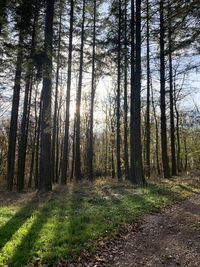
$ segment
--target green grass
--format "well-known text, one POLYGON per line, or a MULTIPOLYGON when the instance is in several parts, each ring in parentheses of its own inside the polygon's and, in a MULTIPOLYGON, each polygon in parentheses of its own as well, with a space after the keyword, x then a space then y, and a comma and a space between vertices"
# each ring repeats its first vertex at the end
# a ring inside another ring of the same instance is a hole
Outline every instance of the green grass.
POLYGON ((26 204, 4 205, 0 206, 0 266, 9 266, 14 267, 31 266, 36 260, 39 264, 46 263, 50 266, 57 261, 62 259, 73 260, 85 249, 90 251, 95 250, 99 240, 103 238, 109 238, 122 228, 131 223, 139 222, 144 214, 158 212, 165 207, 190 196, 194 192, 200 191, 197 182, 190 179, 180 180, 165 181, 158 183, 153 183, 144 188, 135 188, 129 184, 120 184, 98 180, 93 186, 83 185, 75 186, 71 185, 67 188, 51 194, 45 199, 41 201, 36 200, 30 200, 26 204))

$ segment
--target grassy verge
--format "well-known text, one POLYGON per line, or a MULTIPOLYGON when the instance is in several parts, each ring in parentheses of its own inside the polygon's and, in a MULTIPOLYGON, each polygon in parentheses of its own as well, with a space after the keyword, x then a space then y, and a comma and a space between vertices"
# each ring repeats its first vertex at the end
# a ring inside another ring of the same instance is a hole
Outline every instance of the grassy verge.
POLYGON ((30 266, 37 261, 38 265, 45 263, 51 266, 57 261, 63 259, 71 259, 75 257, 84 249, 93 250, 98 243, 99 238, 107 237, 120 229, 127 224, 137 222, 141 219, 144 214, 158 212, 165 207, 190 196, 195 192, 200 192, 200 187, 198 183, 198 179, 190 178, 181 178, 169 181, 155 182, 144 188, 136 188, 129 184, 121 184, 99 180, 93 185, 71 185, 64 189, 58 189, 51 194, 45 199, 39 201, 35 198, 23 204, 5 204, 0 207, 0 266, 10 266, 15 267, 30 266))

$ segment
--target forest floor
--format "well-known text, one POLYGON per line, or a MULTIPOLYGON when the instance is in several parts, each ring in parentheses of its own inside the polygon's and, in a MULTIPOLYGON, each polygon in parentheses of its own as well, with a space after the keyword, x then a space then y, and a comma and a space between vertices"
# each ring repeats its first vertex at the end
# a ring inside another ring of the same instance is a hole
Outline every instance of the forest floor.
POLYGON ((122 267, 129 266, 152 266, 156 267, 164 266, 169 267, 176 266, 191 267, 200 266, 200 259, 198 253, 200 249, 200 182, 199 175, 192 175, 183 177, 177 177, 170 180, 158 180, 150 183, 144 188, 136 187, 128 183, 121 183, 111 180, 99 179, 93 184, 85 183, 68 185, 64 188, 58 186, 54 188, 53 192, 41 197, 34 192, 26 192, 22 194, 10 193, 0 189, 0 266, 18 267, 29 266, 71 266, 85 267, 116 266, 122 267))

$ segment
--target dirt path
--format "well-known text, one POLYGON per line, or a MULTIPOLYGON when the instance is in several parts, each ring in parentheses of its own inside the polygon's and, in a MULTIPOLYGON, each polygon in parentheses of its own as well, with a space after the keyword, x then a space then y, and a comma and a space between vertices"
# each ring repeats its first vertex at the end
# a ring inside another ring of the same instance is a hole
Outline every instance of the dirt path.
POLYGON ((146 216, 140 230, 135 232, 131 231, 117 239, 105 247, 100 249, 99 253, 89 262, 77 266, 98 267, 102 267, 106 266, 113 267, 144 267, 148 266, 155 267, 173 267, 177 266, 186 267, 200 267, 200 195, 195 195, 190 199, 186 200, 180 204, 176 205, 160 214, 146 216))

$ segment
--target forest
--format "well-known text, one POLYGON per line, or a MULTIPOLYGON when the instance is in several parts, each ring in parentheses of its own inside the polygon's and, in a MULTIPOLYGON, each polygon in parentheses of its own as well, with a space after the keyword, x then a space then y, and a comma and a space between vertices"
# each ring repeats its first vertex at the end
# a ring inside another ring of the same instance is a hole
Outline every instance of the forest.
POLYGON ((16 267, 29 266, 117 266, 200 267, 200 232, 200 10, 200 0, 44 0, 0 0, 0 266, 16 267))

